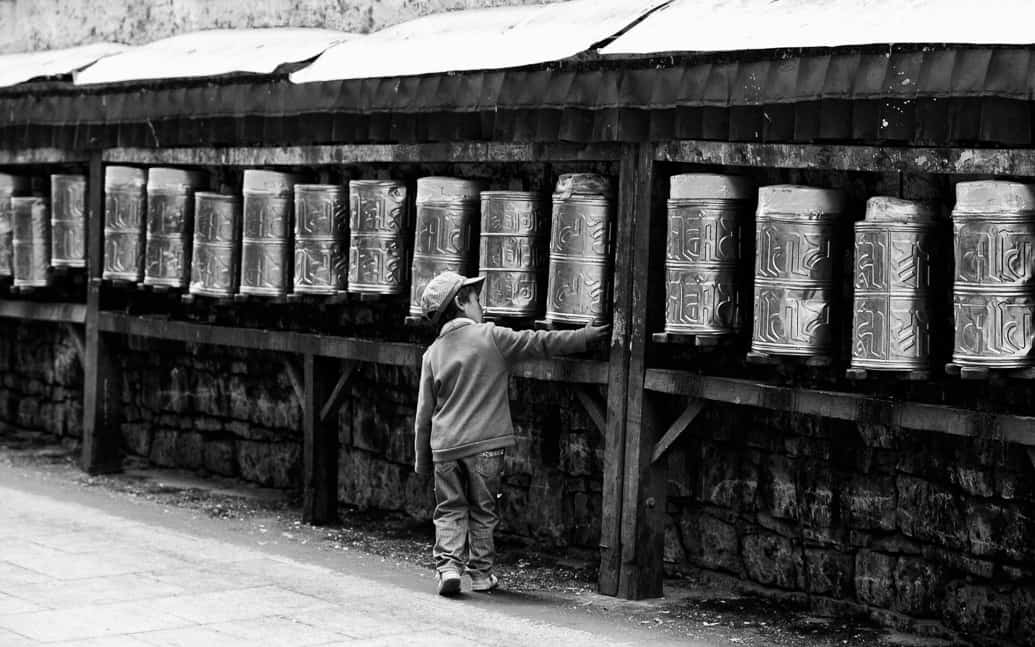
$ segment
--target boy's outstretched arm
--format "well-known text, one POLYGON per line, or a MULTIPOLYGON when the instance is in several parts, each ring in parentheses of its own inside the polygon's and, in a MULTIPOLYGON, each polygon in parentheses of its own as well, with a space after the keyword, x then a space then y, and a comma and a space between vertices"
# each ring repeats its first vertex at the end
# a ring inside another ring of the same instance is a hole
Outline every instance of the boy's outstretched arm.
POLYGON ((585 352, 588 346, 609 338, 611 329, 610 325, 599 326, 588 324, 584 328, 566 331, 515 331, 505 327, 493 326, 492 330, 493 338, 504 359, 509 362, 515 362, 527 359, 585 352))
POLYGON ((433 462, 430 444, 431 420, 435 405, 434 378, 425 356, 422 361, 417 407, 415 419, 415 472, 422 474, 431 474, 433 467, 433 462))

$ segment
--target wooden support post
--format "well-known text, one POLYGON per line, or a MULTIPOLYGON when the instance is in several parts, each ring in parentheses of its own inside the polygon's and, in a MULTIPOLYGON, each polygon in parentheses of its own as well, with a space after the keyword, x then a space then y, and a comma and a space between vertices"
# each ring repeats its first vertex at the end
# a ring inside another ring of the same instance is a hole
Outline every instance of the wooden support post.
POLYGON ((88 277, 87 300, 84 341, 84 413, 81 464, 84 470, 92 474, 119 471, 121 466, 121 376, 116 363, 112 360, 108 343, 98 324, 100 307, 103 245, 104 183, 104 170, 100 152, 91 155, 89 167, 87 234, 88 277))
POLYGON ((595 390, 583 384, 576 384, 572 387, 577 398, 597 428, 602 434, 606 434, 606 405, 600 402, 600 396, 595 393, 595 390))
POLYGON ((334 420, 321 420, 321 412, 328 399, 330 381, 334 374, 334 361, 306 352, 303 361, 304 398, 303 403, 303 522, 320 525, 337 523, 337 503, 338 430, 334 420))
POLYGON ((705 401, 695 399, 690 402, 683 412, 669 428, 655 445, 651 458, 651 463, 657 463, 688 427, 697 416, 703 409, 705 405, 705 401))
POLYGON ((629 600, 662 596, 665 499, 665 464, 651 462, 658 425, 654 396, 647 398, 644 386, 647 344, 649 337, 648 306, 653 302, 664 302, 661 294, 655 294, 659 282, 650 280, 652 275, 651 243, 654 189, 654 161, 652 148, 645 144, 637 147, 633 176, 634 199, 631 212, 625 215, 634 221, 633 236, 629 250, 632 268, 629 289, 628 345, 629 349, 626 395, 624 474, 622 481, 621 566, 618 595, 629 600))

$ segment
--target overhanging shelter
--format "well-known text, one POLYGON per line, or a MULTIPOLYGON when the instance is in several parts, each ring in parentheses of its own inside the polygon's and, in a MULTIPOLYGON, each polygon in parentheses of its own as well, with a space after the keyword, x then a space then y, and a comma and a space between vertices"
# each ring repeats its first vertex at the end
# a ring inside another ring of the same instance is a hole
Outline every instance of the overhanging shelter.
MULTIPOLYGON (((464 29, 445 31, 448 44, 428 64, 392 69, 375 57, 365 73, 362 56, 390 50, 400 37, 415 55, 439 33, 413 26, 339 44, 292 78, 284 66, 270 73, 126 80, 93 86, 38 80, 0 90, 0 164, 56 163, 89 158, 91 214, 103 213, 103 168, 110 163, 244 166, 413 162, 613 162, 620 169, 613 338, 607 363, 578 360, 533 362, 517 369, 520 376, 574 383, 605 437, 606 453, 599 589, 634 599, 661 594, 665 452, 709 401, 728 402, 855 421, 868 420, 965 436, 978 435, 991 419, 1008 441, 1035 447, 1032 418, 921 401, 895 400, 861 390, 814 389, 651 366, 659 298, 657 248, 664 235, 655 201, 663 195, 663 164, 875 172, 1033 175, 1032 50, 1019 29, 1027 10, 1021 3, 993 2, 1014 21, 988 9, 958 22, 964 7, 917 0, 898 7, 893 22, 868 0, 772 3, 676 0, 669 3, 608 3, 615 10, 585 24, 571 49, 507 49, 495 69, 471 69, 481 52, 463 50, 464 43, 536 43, 549 32, 551 48, 561 36, 534 10, 503 9, 456 15, 464 29), (673 424, 664 424, 649 392, 684 396, 688 403, 673 424), (341 78, 329 79, 338 55, 349 57, 341 78), (587 384, 607 387, 606 405, 587 384)), ((100 218, 90 223, 90 288, 75 321, 85 321, 86 412, 83 464, 89 472, 113 469, 118 457, 116 378, 103 341, 108 335, 125 334, 293 353, 303 358, 293 372, 305 413, 306 519, 317 522, 334 519, 336 438, 327 421, 350 376, 327 359, 416 366, 421 347, 408 343, 157 321, 103 309, 100 218)), ((549 6, 553 20, 577 25, 595 2, 585 0, 549 6)), ((3 305, 10 316, 26 316, 26 307, 3 305)), ((33 316, 52 320, 60 311, 35 309, 33 316)), ((426 20, 430 26, 450 24, 447 16, 426 20)))

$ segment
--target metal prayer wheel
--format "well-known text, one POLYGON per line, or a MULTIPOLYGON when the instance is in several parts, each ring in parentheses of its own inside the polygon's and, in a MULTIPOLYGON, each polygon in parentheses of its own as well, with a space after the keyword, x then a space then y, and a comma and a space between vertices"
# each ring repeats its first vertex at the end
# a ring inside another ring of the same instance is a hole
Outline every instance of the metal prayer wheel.
POLYGON ((542 248, 545 226, 545 213, 543 201, 537 192, 484 191, 480 194, 481 204, 480 250, 480 273, 485 279, 481 295, 485 315, 531 318, 537 314, 541 298, 541 285, 546 258, 542 248))
POLYGON ((349 182, 349 217, 348 292, 375 294, 403 294, 407 287, 409 210, 406 186, 401 182, 390 180, 353 180, 349 182))
POLYGON ((955 329, 953 361, 961 365, 1014 368, 1032 366, 1033 322, 1035 311, 1035 288, 1032 277, 1035 266, 1035 185, 1001 181, 979 181, 956 184, 956 203, 953 213, 955 271, 953 290, 955 329))
POLYGON ((291 238, 292 224, 293 189, 299 178, 291 174, 261 170, 245 170, 243 178, 243 226, 240 289, 241 294, 268 296, 283 296, 289 291, 293 264, 292 243, 291 238))
POLYGON ((750 251, 750 243, 744 239, 752 220, 752 202, 756 192, 748 179, 736 176, 709 174, 684 174, 672 176, 668 203, 668 231, 666 261, 666 332, 711 337, 734 333, 742 329, 744 292, 750 284, 750 261, 745 257, 750 251))
POLYGON ((600 175, 585 173, 560 175, 552 197, 552 218, 549 251, 549 270, 546 305, 546 319, 551 322, 582 323, 606 321, 610 315, 611 256, 610 251, 613 208, 612 188, 609 179, 600 175))
POLYGON ((777 355, 808 356, 830 356, 837 350, 838 341, 834 333, 839 307, 839 270, 846 247, 846 234, 843 193, 838 190, 788 185, 760 187, 756 219, 756 247, 754 317, 752 351, 777 355))
POLYGON ((144 284, 183 288, 187 287, 190 282, 192 238, 194 219, 194 193, 207 185, 205 174, 201 172, 166 168, 153 168, 148 171, 145 270, 144 284))
POLYGON ((5 174, 0 174, 0 277, 13 277, 13 231, 11 198, 26 193, 30 187, 29 178, 5 174))
POLYGON ((19 287, 43 287, 47 285, 51 254, 51 227, 49 206, 47 200, 41 197, 12 197, 12 233, 14 286, 19 287))
POLYGON ((932 323, 936 316, 936 293, 931 285, 938 254, 938 229, 933 208, 923 203, 887 197, 876 197, 868 199, 865 220, 855 223, 854 294, 851 367, 875 370, 915 370, 930 367, 932 346, 932 323))
POLYGON ((450 270, 469 276, 477 267, 477 260, 472 258, 479 224, 479 184, 474 181, 445 177, 426 177, 418 179, 416 202, 416 228, 413 259, 410 314, 414 316, 421 316, 420 297, 427 283, 440 272, 450 270))
POLYGON ((228 297, 237 293, 240 270, 242 206, 239 196, 197 191, 194 195, 194 228, 189 293, 217 297, 228 297))
POLYGON ((294 248, 294 289, 295 293, 320 294, 333 294, 346 289, 348 274, 347 221, 344 189, 337 185, 319 185, 297 184, 294 188, 295 231, 294 248))
POLYGON ((120 166, 108 166, 105 173, 105 194, 104 253, 102 278, 112 280, 123 280, 137 282, 143 279, 143 264, 145 244, 146 174, 144 169, 120 166))
POLYGON ((86 268, 86 177, 82 175, 51 174, 51 262, 54 267, 79 268, 86 268))

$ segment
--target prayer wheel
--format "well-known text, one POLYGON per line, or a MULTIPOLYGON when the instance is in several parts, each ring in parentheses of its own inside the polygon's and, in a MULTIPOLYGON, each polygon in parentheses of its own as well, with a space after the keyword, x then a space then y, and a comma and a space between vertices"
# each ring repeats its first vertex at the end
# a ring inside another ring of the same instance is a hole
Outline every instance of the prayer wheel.
POLYGON ((86 267, 86 210, 85 206, 86 192, 86 179, 84 175, 74 175, 56 174, 51 176, 51 232, 52 236, 51 259, 53 267, 80 268, 86 267))
POLYGON ((845 200, 842 191, 792 185, 778 185, 759 188, 756 222, 756 247, 753 351, 766 354, 800 356, 832 356, 837 349, 838 341, 834 331, 838 314, 840 267, 846 247, 846 217, 843 213, 845 200))
POLYGON ((485 315, 530 318, 536 316, 541 300, 541 281, 546 264, 542 246, 545 223, 544 204, 539 194, 532 192, 484 191, 480 194, 481 204, 480 250, 480 274, 486 277, 481 294, 485 315))
POLYGON ((440 272, 450 270, 469 276, 477 267, 477 259, 472 259, 479 221, 479 184, 474 181, 445 177, 427 177, 418 179, 416 202, 416 228, 413 261, 410 315, 421 316, 420 297, 427 283, 440 272))
POLYGON ((744 239, 752 220, 752 202, 756 193, 748 179, 736 176, 709 174, 685 174, 672 177, 668 203, 668 232, 666 262, 666 332, 711 337, 735 333, 743 327, 743 302, 750 285, 750 242, 744 239))
POLYGON ((0 277, 13 277, 13 230, 11 198, 26 193, 30 186, 29 178, 5 174, 0 174, 0 277))
POLYGON ((938 250, 938 231, 933 207, 922 203, 888 197, 876 197, 868 199, 865 220, 855 223, 854 294, 851 367, 875 370, 915 370, 928 368, 931 362, 932 324, 936 315, 936 294, 932 285, 938 250))
POLYGON ((190 282, 192 238, 194 219, 194 196, 196 191, 206 187, 206 176, 202 172, 165 168, 151 168, 148 173, 147 196, 147 222, 144 284, 186 288, 190 282))
POLYGON ((51 254, 51 225, 48 201, 41 197, 11 197, 12 210, 14 285, 18 287, 43 287, 47 285, 51 254))
POLYGON ((121 166, 108 166, 105 175, 105 212, 104 235, 105 242, 102 278, 111 280, 140 281, 143 277, 143 264, 145 243, 146 173, 144 169, 121 166))
POLYGON ((295 229, 294 252, 294 289, 295 293, 320 294, 333 294, 346 289, 348 274, 347 221, 344 189, 340 186, 296 184, 294 190, 295 229))
POLYGON ((210 192, 195 192, 194 197, 195 209, 191 277, 189 291, 193 294, 218 297, 229 297, 237 292, 240 269, 242 205, 240 197, 210 192))
POLYGON ((378 294, 401 294, 405 292, 407 283, 409 209, 406 186, 401 182, 390 180, 351 180, 349 184, 350 209, 349 213, 348 292, 378 294))
POLYGON ((1035 303, 1033 288, 1033 272, 1035 264, 1035 185, 1001 181, 976 181, 956 184, 956 203, 953 213, 955 271, 953 290, 955 329, 953 361, 961 365, 1007 368, 1032 366, 1033 322, 1035 303))
POLYGON ((265 296, 283 296, 290 290, 293 261, 291 234, 292 228, 293 189, 298 180, 296 176, 285 173, 262 170, 245 170, 243 178, 243 226, 240 289, 241 294, 265 296))
POLYGON ((546 321, 577 324, 606 321, 610 315, 611 254, 611 223, 613 219, 613 194, 610 182, 605 176, 586 173, 560 175, 552 197, 552 219, 549 252, 549 272, 546 305, 546 321))

